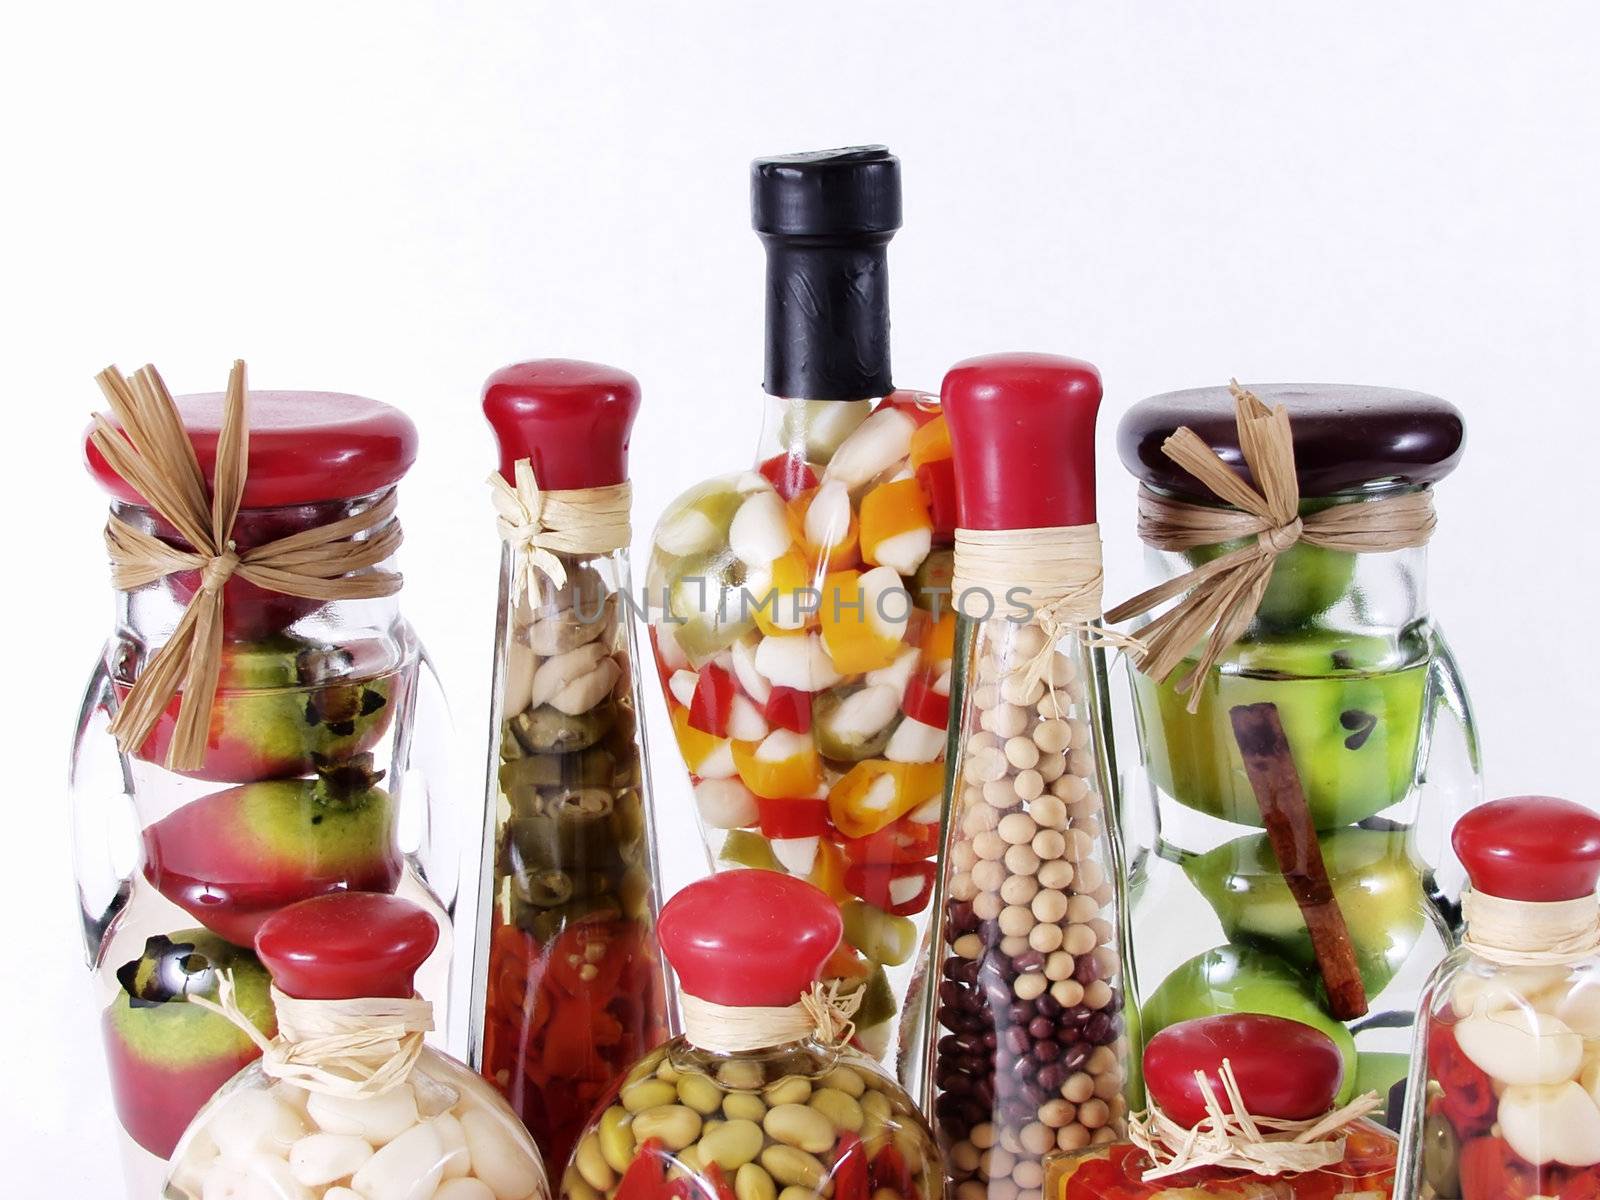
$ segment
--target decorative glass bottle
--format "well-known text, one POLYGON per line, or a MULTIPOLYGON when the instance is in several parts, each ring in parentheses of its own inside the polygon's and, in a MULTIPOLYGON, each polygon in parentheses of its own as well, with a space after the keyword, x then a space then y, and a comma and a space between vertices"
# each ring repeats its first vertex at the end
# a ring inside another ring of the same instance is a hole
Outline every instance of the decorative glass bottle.
POLYGON ((945 1189, 941 1163, 930 1132, 908 1096, 872 1060, 846 1044, 858 992, 842 997, 836 980, 825 988, 819 981, 839 944, 843 924, 834 902, 806 881, 742 871, 712 876, 685 887, 664 906, 659 924, 662 946, 680 981, 685 1033, 647 1055, 622 1077, 591 1120, 561 1183, 563 1200, 774 1200, 778 1197, 825 1196, 832 1200, 937 1200, 945 1189))
POLYGON ((1396 1136, 1365 1118, 1383 1105, 1376 1093, 1368 1093, 1337 1109, 1335 1096, 1343 1090, 1345 1067, 1341 1051, 1326 1034, 1301 1023, 1261 1014, 1239 1013, 1180 1021, 1163 1029, 1149 1040, 1142 1062, 1152 1108, 1132 1117, 1129 1140, 1051 1158, 1046 1191, 1051 1200, 1202 1200, 1211 1196, 1308 1200, 1386 1200, 1395 1192, 1396 1136))
POLYGON ((1094 494, 1094 426, 1101 395, 1099 375, 1089 364, 1052 356, 1014 354, 969 360, 947 374, 940 399, 953 436, 960 522, 956 535, 954 584, 959 626, 953 700, 957 720, 944 874, 930 968, 941 981, 931 995, 925 1086, 958 1200, 1037 1200, 1047 1153, 1111 1141, 1124 1130, 1129 1049, 1121 952, 1120 851, 1105 800, 1113 784, 1106 744, 1105 663, 1088 636, 1100 616, 1101 563, 1094 494))
MULTIPOLYGON (((455 860, 431 844, 448 740, 444 705, 426 657, 396 604, 394 488, 414 459, 417 433, 405 415, 377 401, 330 393, 246 392, 240 363, 226 393, 170 398, 151 367, 130 381, 111 371, 101 378, 115 412, 91 429, 84 448, 91 473, 113 498, 108 537, 118 581, 116 622, 85 696, 72 762, 77 878, 131 1196, 150 1196, 182 1129, 214 1090, 257 1054, 256 1046, 220 1017, 182 1000, 199 989, 214 998, 218 971, 231 971, 240 1006, 268 1033, 273 1028, 267 976, 251 949, 255 933, 272 912, 301 898, 346 888, 401 893, 445 915, 430 885, 451 893, 455 860), (195 626, 204 616, 216 630, 217 692, 185 698, 184 654, 199 655, 195 626), (210 512, 220 458, 239 512, 210 512), (178 691, 165 700, 158 675, 176 664, 178 691), (123 726, 141 699, 149 731, 123 726)), ((442 939, 424 970, 434 994, 445 995, 450 946, 442 939)))
POLYGON ((753 221, 767 248, 766 426, 757 467, 698 484, 669 506, 656 527, 647 584, 657 662, 710 854, 717 868, 760 868, 809 880, 836 899, 845 918, 845 939, 827 974, 865 992, 856 1019, 858 1042, 876 1057, 889 1054, 895 1019, 913 982, 913 957, 929 915, 939 842, 945 723, 955 620, 948 601, 955 495, 948 430, 931 398, 892 389, 888 352, 887 243, 901 223, 899 161, 880 146, 756 161, 752 178, 753 221))
POLYGON ((1140 481, 1140 532, 1162 584, 1107 615, 1116 621, 1181 595, 1179 603, 1135 634, 1149 647, 1132 679, 1148 802, 1127 807, 1135 942, 1145 1036, 1181 1019, 1231 1010, 1273 1013, 1324 1029, 1347 1056, 1346 1090, 1389 1091, 1402 1080, 1420 987, 1453 938, 1461 874, 1445 842, 1455 814, 1477 799, 1478 747, 1461 680, 1427 604, 1425 546, 1434 524, 1433 487, 1457 465, 1465 436, 1461 414, 1444 400, 1409 391, 1329 385, 1268 385, 1249 392, 1236 386, 1176 392, 1140 402, 1120 422, 1117 445, 1124 464, 1140 481))
POLYGON ((1401 1178, 1418 1200, 1499 1200, 1503 1197, 1547 1196, 1570 1200, 1600 1195, 1600 907, 1595 894, 1600 872, 1600 817, 1586 807, 1561 799, 1531 796, 1492 801, 1460 819, 1452 839, 1472 883, 1464 899, 1466 933, 1429 982, 1421 1003, 1401 1159, 1401 1178))
POLYGON ((272 976, 279 1035, 267 1040, 228 998, 208 1014, 231 1021, 262 1047, 263 1058, 242 1070, 200 1111, 174 1152, 163 1200, 548 1200, 548 1186, 538 1152, 500 1094, 463 1064, 422 1043, 432 1024, 432 1005, 415 995, 413 976, 435 947, 440 927, 425 909, 392 895, 339 891, 288 905, 263 921, 256 939, 257 954, 272 976))
POLYGON ((477 964, 474 979, 472 1061, 501 1087, 551 1163, 565 1163, 590 1109, 626 1068, 668 1036, 669 995, 653 928, 658 886, 643 725, 638 714, 638 657, 630 615, 628 439, 639 402, 638 382, 625 372, 593 364, 553 360, 512 365, 490 376, 483 407, 499 443, 501 467, 493 482, 504 536, 477 964))

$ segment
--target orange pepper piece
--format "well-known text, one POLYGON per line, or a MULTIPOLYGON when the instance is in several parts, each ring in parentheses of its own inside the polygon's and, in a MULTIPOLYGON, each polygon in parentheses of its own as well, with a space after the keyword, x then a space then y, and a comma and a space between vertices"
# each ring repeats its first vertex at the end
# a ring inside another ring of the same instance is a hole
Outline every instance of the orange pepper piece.
POLYGON ((854 839, 872 835, 940 793, 944 785, 945 764, 941 762, 925 763, 893 763, 880 760, 869 760, 857 764, 833 786, 828 795, 830 816, 835 826, 844 836, 854 839))
POLYGON ((944 460, 953 457, 950 431, 943 413, 917 429, 911 439, 909 461, 913 471, 928 463, 944 460))
POLYGON ((853 898, 844 885, 845 861, 841 849, 831 841, 823 840, 819 842, 817 858, 811 872, 807 877, 809 882, 816 886, 837 903, 843 903, 853 898))
POLYGON ((732 754, 739 778, 756 796, 768 799, 778 799, 809 796, 820 786, 822 777, 820 760, 811 736, 779 729, 762 742, 733 741, 732 754), (792 751, 779 758, 761 755, 762 747, 775 747, 792 751))
POLYGON ((923 648, 928 657, 937 661, 948 661, 953 658, 957 623, 956 614, 952 608, 946 607, 933 625, 926 638, 923 648))
POLYGON ((679 749, 690 774, 699 774, 699 768, 710 758, 728 744, 728 739, 709 734, 694 728, 689 723, 689 709, 685 706, 674 703, 671 707, 671 718, 679 749))
MULTIPOLYGON (((763 633, 769 636, 783 636, 795 633, 799 630, 779 626, 774 619, 779 615, 794 616, 794 594, 812 585, 813 575, 811 566, 799 549, 793 547, 772 563, 769 583, 764 593, 758 595, 752 588, 747 602, 750 615, 763 633)), ((814 625, 816 618, 815 608, 808 608, 804 615, 805 625, 814 625)))
POLYGON ((916 530, 932 529, 932 521, 924 500, 921 486, 914 477, 881 484, 867 492, 860 504, 860 543, 862 556, 866 562, 877 565, 877 548, 883 542, 898 535, 916 530))
POLYGON ((813 546, 805 537, 804 528, 806 516, 818 489, 812 488, 799 493, 788 502, 791 532, 797 544, 805 547, 807 557, 812 564, 820 564, 831 570, 838 570, 854 566, 860 561, 858 541, 860 529, 856 513, 852 510, 846 531, 840 540, 830 547, 813 546))
POLYGON ((824 579, 819 616, 823 643, 837 671, 848 676, 875 670, 892 663, 904 647, 903 638, 897 634, 886 634, 871 618, 870 601, 860 583, 861 575, 852 569, 828 574, 824 579))

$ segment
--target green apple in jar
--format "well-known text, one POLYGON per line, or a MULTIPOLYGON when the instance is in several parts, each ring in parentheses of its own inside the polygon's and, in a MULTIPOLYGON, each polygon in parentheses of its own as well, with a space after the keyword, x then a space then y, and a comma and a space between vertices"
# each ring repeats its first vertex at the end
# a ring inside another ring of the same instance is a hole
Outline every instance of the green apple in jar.
POLYGON ((1194 714, 1174 686, 1194 664, 1182 663, 1169 684, 1135 673, 1135 690, 1149 771, 1156 785, 1184 806, 1231 822, 1260 828, 1263 821, 1233 736, 1229 713, 1233 706, 1274 703, 1291 748, 1316 829, 1326 830, 1359 823, 1403 799, 1413 783, 1419 746, 1427 672, 1426 655, 1382 637, 1330 631, 1305 631, 1296 633, 1238 641, 1199 685, 1201 699, 1194 714))

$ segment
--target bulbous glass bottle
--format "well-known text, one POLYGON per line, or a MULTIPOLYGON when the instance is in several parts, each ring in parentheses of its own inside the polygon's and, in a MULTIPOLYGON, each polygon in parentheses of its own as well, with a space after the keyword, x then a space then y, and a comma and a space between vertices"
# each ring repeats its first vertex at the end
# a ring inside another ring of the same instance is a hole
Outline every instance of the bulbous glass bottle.
MULTIPOLYGON (((242 1006, 271 1032, 267 975, 251 949, 255 931, 276 909, 310 895, 351 888, 400 893, 429 908, 442 922, 456 877, 450 824, 438 819, 447 794, 448 719, 438 682, 394 596, 323 603, 266 591, 235 575, 224 584, 221 674, 202 766, 178 773, 164 766, 179 707, 175 696, 141 747, 123 754, 108 725, 153 655, 168 640, 199 584, 198 573, 179 573, 116 595, 116 621, 84 696, 71 763, 77 881, 87 948, 103 1013, 102 1027, 130 1195, 150 1196, 182 1129, 213 1091, 258 1053, 254 1045, 224 1020, 181 1000, 197 987, 214 997, 217 969, 232 971, 242 1006)), ((233 538, 240 552, 368 510, 388 498, 416 455, 416 429, 401 412, 373 400, 329 393, 256 392, 249 397, 249 467, 233 538)), ((86 439, 87 464, 122 520, 175 546, 185 543, 86 439)), ((212 478, 222 410, 219 394, 178 397, 178 409, 207 483, 212 478)), ((445 937, 424 969, 434 995, 446 995, 450 948, 445 937)))
POLYGON ((913 957, 930 912, 939 841, 945 729, 955 618, 947 602, 954 498, 948 431, 931 397, 893 390, 888 355, 887 243, 900 224, 899 163, 881 147, 758 160, 752 180, 753 220, 767 247, 767 421, 757 467, 697 484, 667 508, 655 529, 647 581, 653 645, 679 749, 687 767, 708 852, 717 869, 757 868, 810 880, 836 899, 845 917, 845 939, 828 974, 865 993, 856 1021, 859 1044, 874 1056, 890 1056, 896 1019, 914 982, 913 957))

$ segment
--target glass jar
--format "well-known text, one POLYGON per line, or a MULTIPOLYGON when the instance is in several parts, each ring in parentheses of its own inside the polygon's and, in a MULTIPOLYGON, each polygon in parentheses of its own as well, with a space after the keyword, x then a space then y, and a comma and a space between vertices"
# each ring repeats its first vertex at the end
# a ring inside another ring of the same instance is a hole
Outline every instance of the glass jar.
POLYGON ((1400 1176, 1420 1200, 1485 1200, 1505 1196, 1554 1196, 1568 1200, 1600 1193, 1600 911, 1594 894, 1600 874, 1600 818, 1584 806, 1548 797, 1521 797, 1487 802, 1460 819, 1453 843, 1470 876, 1464 940, 1439 966, 1422 998, 1404 1129, 1400 1176))
POLYGON ((471 1060, 501 1088, 549 1162, 566 1163, 589 1111, 622 1072, 668 1036, 669 998, 654 927, 658 881, 644 733, 638 710, 638 658, 632 624, 626 512, 627 443, 639 400, 638 383, 624 372, 592 364, 551 360, 510 366, 490 377, 483 406, 499 442, 505 513, 495 677, 471 1060), (522 524, 529 516, 535 488, 544 488, 541 519, 522 524))
POLYGON ((961 363, 946 376, 941 401, 953 433, 960 519, 954 566, 959 648, 952 694, 958 715, 943 882, 929 970, 941 981, 931 994, 925 1086, 958 1200, 1030 1200, 1040 1195, 1046 1154, 1115 1140, 1124 1130, 1129 1054, 1121 952, 1120 852, 1106 803, 1113 782, 1106 747, 1105 663, 1084 634, 1100 616, 1100 552, 1094 505, 1094 424, 1102 390, 1097 372, 1085 363, 1042 355, 1002 355, 961 363))
MULTIPOLYGON (((250 1040, 218 1016, 181 1001, 198 986, 214 998, 217 968, 232 971, 242 1007, 271 1032, 267 977, 251 946, 260 923, 288 902, 347 887, 401 893, 442 917, 454 883, 454 855, 434 841, 436 806, 442 803, 448 733, 444 705, 430 666, 393 596, 320 602, 265 591, 236 574, 223 585, 221 670, 201 764, 179 772, 165 767, 180 698, 167 705, 142 743, 123 753, 110 730, 111 721, 156 652, 169 640, 199 585, 197 573, 178 573, 117 594, 116 621, 86 692, 71 761, 77 880, 131 1195, 149 1195, 181 1131, 210 1094, 258 1052, 250 1040)), ((240 552, 385 505, 415 455, 416 431, 404 414, 373 400, 325 393, 257 392, 249 397, 249 465, 233 539, 240 552)), ((111 493, 113 515, 171 545, 184 546, 171 524, 119 476, 92 442, 85 442, 90 473, 111 493)), ((222 417, 221 397, 214 394, 178 398, 178 412, 209 487, 222 417)), ((425 969, 434 994, 445 995, 450 947, 443 939, 425 969)))
MULTIPOLYGON (((1194 652, 1165 683, 1131 671, 1147 801, 1126 811, 1135 927, 1150 931, 1135 942, 1145 1034, 1187 1017, 1234 1010, 1274 1013, 1321 1028, 1339 1044, 1347 1059, 1346 1094, 1370 1088, 1386 1094, 1405 1077, 1409 1034, 1423 980, 1454 939, 1461 874, 1445 840, 1455 814, 1477 800, 1479 752, 1460 674, 1427 605, 1424 547, 1348 554, 1301 541, 1279 554, 1252 620, 1188 696, 1175 686, 1197 664, 1194 652), (1276 833, 1262 812, 1233 727, 1233 712, 1252 705, 1274 706, 1304 801, 1276 833)), ((1288 410, 1302 521, 1324 511, 1412 497, 1421 505, 1458 462, 1465 432, 1459 411, 1442 400, 1410 391, 1326 385, 1273 385, 1255 389, 1261 401, 1288 410)), ((1197 389, 1151 398, 1131 408, 1118 429, 1119 456, 1142 484, 1142 511, 1173 501, 1201 517, 1232 513, 1162 447, 1184 425, 1237 473, 1243 463, 1234 399, 1227 389, 1197 389)), ((1195 545, 1149 550, 1160 580, 1175 579, 1249 541, 1195 545)))
POLYGON ((929 1130, 907 1095, 868 1057, 842 1043, 849 1021, 816 982, 838 946, 843 924, 834 902, 813 886, 792 876, 765 880, 752 871, 720 874, 687 886, 664 906, 660 922, 661 943, 680 980, 686 1033, 647 1055, 620 1080, 594 1115, 562 1180, 564 1200, 774 1200, 778 1196, 823 1195, 835 1200, 934 1200, 944 1192, 941 1162, 929 1130))
POLYGON ((1046 1193, 1053 1200, 1199 1200, 1203 1197, 1272 1197, 1276 1200, 1326 1200, 1331 1197, 1385 1200, 1395 1192, 1396 1136, 1360 1115, 1381 1103, 1371 1092, 1347 1109, 1333 1111, 1344 1073, 1343 1053, 1324 1033, 1297 1022, 1258 1014, 1232 1014, 1177 1022, 1150 1038, 1143 1062, 1153 1110, 1135 1118, 1134 1139, 1051 1158, 1046 1193), (1246 1130, 1239 1118, 1247 1114, 1254 1132, 1246 1130))
POLYGON ((415 998, 412 979, 437 942, 439 927, 427 910, 391 895, 344 892, 315 897, 280 909, 262 922, 256 946, 278 989, 273 995, 284 1029, 269 1062, 255 1062, 238 1073, 199 1112, 173 1154, 163 1200, 548 1200, 548 1185, 538 1152, 500 1094, 464 1065, 432 1048, 419 1045, 413 1058, 407 1041, 431 1026, 431 1006, 415 998), (367 1046, 329 1054, 328 1033, 375 1039, 367 1046))
POLYGON ((758 467, 696 485, 668 507, 655 529, 647 584, 657 664, 709 852, 717 869, 756 868, 808 879, 837 900, 845 917, 845 940, 828 973, 865 993, 856 1020, 858 1043, 874 1056, 889 1055, 896 1018, 914 981, 913 956, 930 911, 939 840, 945 721, 955 622, 948 600, 955 497, 947 428, 931 398, 893 390, 889 373, 886 252, 900 219, 899 162, 880 146, 757 161, 753 173, 754 224, 768 247, 766 421, 758 467))

